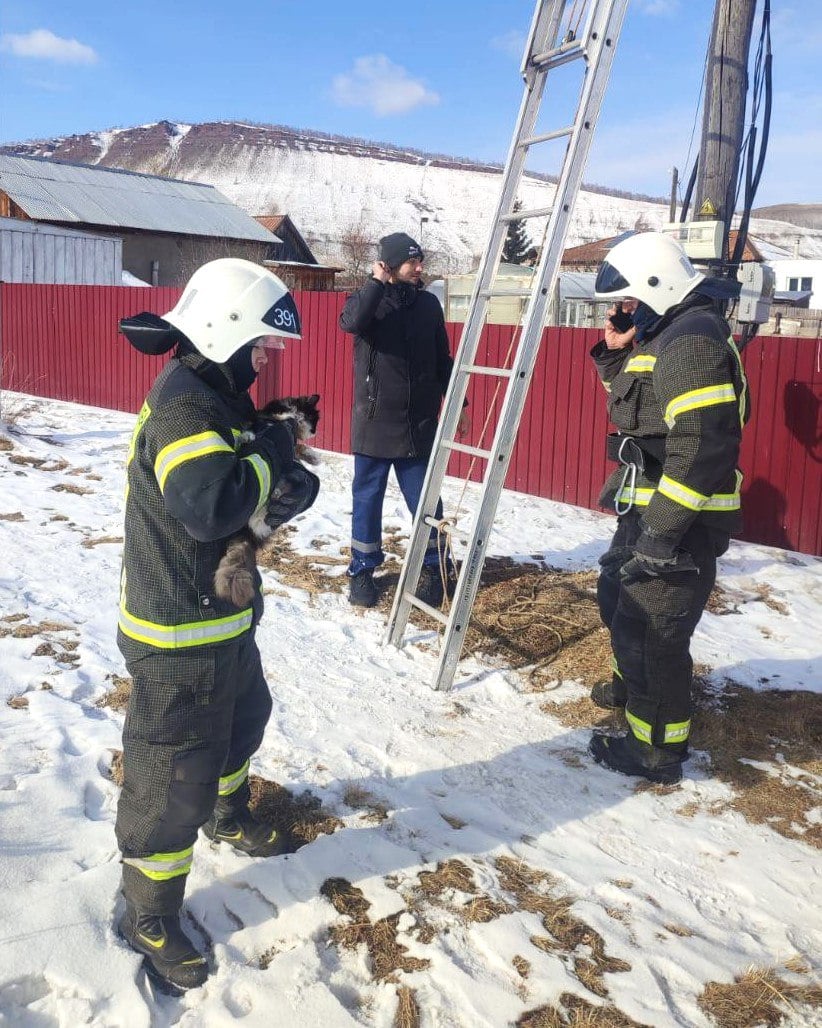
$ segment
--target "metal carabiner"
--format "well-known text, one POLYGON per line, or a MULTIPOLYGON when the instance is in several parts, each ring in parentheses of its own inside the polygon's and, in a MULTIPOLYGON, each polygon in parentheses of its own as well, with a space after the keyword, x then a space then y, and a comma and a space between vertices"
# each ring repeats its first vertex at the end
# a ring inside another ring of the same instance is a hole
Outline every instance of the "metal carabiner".
POLYGON ((631 510, 634 504, 637 473, 637 465, 633 463, 627 463, 625 467, 620 484, 615 495, 614 504, 615 513, 619 516, 626 514, 631 510), (621 502, 621 495, 628 482, 628 494, 629 498, 626 506, 622 507, 621 502))

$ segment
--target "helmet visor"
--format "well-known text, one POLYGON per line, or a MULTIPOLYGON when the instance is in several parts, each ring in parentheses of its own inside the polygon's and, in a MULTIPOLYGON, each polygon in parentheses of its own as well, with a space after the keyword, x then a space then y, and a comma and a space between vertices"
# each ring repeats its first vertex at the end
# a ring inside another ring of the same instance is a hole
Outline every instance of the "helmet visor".
POLYGON ((630 287, 628 282, 617 268, 605 261, 598 272, 594 287, 595 293, 609 295, 630 295, 630 287))

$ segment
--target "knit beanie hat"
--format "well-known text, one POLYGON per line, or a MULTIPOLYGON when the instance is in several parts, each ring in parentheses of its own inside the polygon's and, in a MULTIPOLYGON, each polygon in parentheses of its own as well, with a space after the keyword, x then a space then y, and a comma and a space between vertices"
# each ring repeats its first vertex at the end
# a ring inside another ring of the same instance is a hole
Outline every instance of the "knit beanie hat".
POLYGON ((388 235, 380 239, 380 246, 379 257, 390 269, 399 268, 406 260, 424 260, 424 255, 422 249, 416 241, 405 233, 397 232, 388 235))

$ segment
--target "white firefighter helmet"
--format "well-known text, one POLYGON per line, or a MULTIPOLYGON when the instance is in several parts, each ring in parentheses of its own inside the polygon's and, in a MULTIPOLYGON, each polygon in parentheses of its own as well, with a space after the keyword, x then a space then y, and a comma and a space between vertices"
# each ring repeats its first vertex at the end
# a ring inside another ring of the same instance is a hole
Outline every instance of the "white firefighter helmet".
POLYGON ((299 340, 301 336, 299 315, 290 292, 279 278, 263 267, 243 259, 221 258, 204 264, 193 274, 174 308, 165 315, 164 319, 183 333, 202 355, 218 363, 224 363, 243 346, 268 335, 299 340))
POLYGON ((694 268, 682 247, 673 238, 661 233, 635 233, 612 248, 600 268, 595 283, 595 292, 598 297, 617 299, 628 297, 644 302, 660 316, 683 300, 706 276, 694 268))

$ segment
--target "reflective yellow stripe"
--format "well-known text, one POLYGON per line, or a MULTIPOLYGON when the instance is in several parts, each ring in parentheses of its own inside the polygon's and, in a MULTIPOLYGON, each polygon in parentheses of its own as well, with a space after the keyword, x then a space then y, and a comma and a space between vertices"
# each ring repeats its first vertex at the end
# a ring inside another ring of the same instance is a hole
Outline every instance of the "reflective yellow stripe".
POLYGON ((155 476, 162 492, 169 473, 175 468, 184 462, 202 457, 217 452, 226 452, 233 455, 235 451, 216 431, 206 431, 179 440, 164 447, 158 455, 154 465, 155 476))
POLYGON ((192 864, 193 846, 180 851, 154 854, 144 858, 124 857, 123 862, 135 867, 152 880, 157 881, 163 881, 189 873, 192 864))
POLYGON ((238 770, 229 775, 220 777, 218 791, 219 796, 227 796, 232 794, 238 790, 244 783, 248 776, 250 762, 248 759, 238 770))
POLYGON ((142 406, 137 418, 131 438, 126 460, 126 467, 130 464, 134 457, 137 439, 144 425, 151 413, 151 408, 146 400, 142 406))
POLYGON ((121 603, 118 622, 120 630, 128 637, 151 646, 163 649, 178 649, 221 642, 245 633, 251 626, 254 615, 251 607, 234 615, 212 620, 193 622, 174 626, 160 625, 131 615, 127 610, 124 603, 121 603))
POLYGON ((690 728, 691 720, 678 723, 670 723, 665 725, 664 743, 684 742, 688 739, 690 728))
POLYGON ((708 502, 709 497, 699 493, 663 474, 658 485, 658 491, 663 495, 689 509, 699 511, 708 502))
POLYGON ((675 502, 691 510, 700 511, 712 511, 735 510, 739 509, 741 505, 740 489, 742 480, 741 472, 736 470, 736 490, 732 493, 706 496, 697 492, 665 475, 661 477, 658 488, 660 493, 675 502))
POLYGON ((648 723, 640 719, 625 708, 625 715, 629 725, 635 737, 641 741, 652 744, 652 726, 648 723))
POLYGON ((658 357, 651 355, 639 355, 629 358, 622 370, 626 372, 644 373, 653 371, 658 357))
POLYGON ((621 504, 627 504, 632 501, 634 506, 647 506, 650 502, 656 490, 652 488, 637 488, 633 490, 626 488, 619 491, 616 497, 617 502, 621 504))
POLYGON ((271 492, 271 473, 267 462, 258 454, 250 454, 242 459, 250 463, 254 470, 258 480, 260 491, 260 495, 256 510, 267 503, 269 497, 271 492))
POLYGON ((611 662, 611 666, 613 674, 621 679, 623 678, 621 671, 620 672, 616 658, 612 653, 611 662))
POLYGON ((722 383, 724 384, 710 386, 688 391, 676 397, 667 404, 665 411, 664 418, 669 428, 673 426, 678 415, 690 410, 694 410, 727 403, 736 403, 737 398, 733 383, 722 383))

